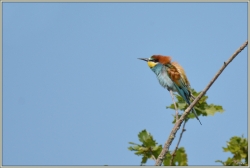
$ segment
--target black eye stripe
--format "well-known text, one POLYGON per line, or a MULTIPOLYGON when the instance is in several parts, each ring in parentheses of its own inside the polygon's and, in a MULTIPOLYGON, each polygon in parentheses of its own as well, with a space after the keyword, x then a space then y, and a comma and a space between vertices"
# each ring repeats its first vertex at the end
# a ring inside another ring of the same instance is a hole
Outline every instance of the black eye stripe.
POLYGON ((148 61, 155 62, 159 62, 155 60, 150 60, 148 61))

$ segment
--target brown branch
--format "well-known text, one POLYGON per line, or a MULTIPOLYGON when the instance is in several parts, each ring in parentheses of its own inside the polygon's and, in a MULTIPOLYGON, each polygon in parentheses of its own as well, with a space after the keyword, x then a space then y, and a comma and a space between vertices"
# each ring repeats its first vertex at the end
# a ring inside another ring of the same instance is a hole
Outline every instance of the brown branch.
POLYGON ((172 154, 172 157, 170 161, 170 166, 172 166, 173 161, 176 154, 176 152, 178 148, 180 142, 183 134, 184 132, 185 130, 186 132, 185 126, 186 122, 184 119, 184 125, 183 123, 182 131, 179 138, 178 142, 175 149, 172 154))
POLYGON ((176 114, 176 122, 178 119, 178 109, 174 100, 174 96, 172 90, 169 90, 170 93, 172 98, 173 103, 175 108, 176 114))
POLYGON ((162 150, 155 163, 156 166, 160 166, 162 163, 164 159, 166 154, 169 150, 169 148, 172 142, 175 137, 176 134, 185 118, 189 113, 190 111, 193 107, 202 97, 207 91, 219 76, 227 66, 248 44, 248 41, 246 41, 229 59, 228 61, 223 63, 223 65, 220 69, 215 76, 206 87, 196 98, 184 112, 178 121, 177 120, 170 134, 168 139, 165 144, 162 150))

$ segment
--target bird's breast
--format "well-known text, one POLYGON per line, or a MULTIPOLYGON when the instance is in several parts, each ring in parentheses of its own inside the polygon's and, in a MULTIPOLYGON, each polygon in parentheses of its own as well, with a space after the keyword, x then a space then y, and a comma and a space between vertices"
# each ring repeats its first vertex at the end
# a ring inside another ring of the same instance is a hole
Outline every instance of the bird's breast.
POLYGON ((156 75, 159 81, 160 85, 169 90, 176 91, 176 90, 175 86, 173 82, 169 77, 167 73, 166 67, 163 65, 157 65, 153 68, 152 69, 153 71, 156 75))
POLYGON ((171 80, 166 72, 161 72, 163 73, 160 73, 157 77, 159 81, 160 84, 165 88, 169 90, 176 91, 176 89, 172 80, 171 80))

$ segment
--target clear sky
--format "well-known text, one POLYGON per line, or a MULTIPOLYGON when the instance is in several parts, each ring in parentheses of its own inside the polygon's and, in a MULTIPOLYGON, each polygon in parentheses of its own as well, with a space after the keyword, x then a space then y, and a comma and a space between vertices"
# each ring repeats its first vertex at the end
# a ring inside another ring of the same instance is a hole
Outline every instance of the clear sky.
MULTIPOLYGON (((172 103, 170 95, 167 90, 162 88, 159 84, 154 73, 149 69, 146 63, 136 58, 142 57, 147 58, 154 54, 169 55, 183 66, 193 88, 197 91, 203 90, 228 58, 247 40, 247 3, 3 3, 3 165, 140 165, 141 158, 128 150, 129 142, 139 143, 137 134, 144 129, 150 132, 159 144, 164 144, 173 126, 172 122, 174 111, 164 108, 172 103)), ((196 119, 188 121, 180 146, 186 149, 189 165, 221 165, 214 160, 225 160, 232 155, 223 152, 222 148, 232 136, 242 136, 247 137, 247 47, 229 65, 208 91, 208 103, 222 105, 226 112, 207 117, 200 116, 202 127, 196 119)), ((170 148, 172 151, 176 145, 176 139, 170 148)), ((154 161, 149 161, 147 165, 153 165, 154 161)))

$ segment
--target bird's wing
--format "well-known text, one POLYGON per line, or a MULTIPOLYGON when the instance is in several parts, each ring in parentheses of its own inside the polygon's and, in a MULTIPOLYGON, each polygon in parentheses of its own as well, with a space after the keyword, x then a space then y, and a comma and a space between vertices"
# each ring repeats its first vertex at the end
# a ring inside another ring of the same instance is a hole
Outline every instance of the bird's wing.
POLYGON ((188 80, 185 72, 181 65, 180 65, 176 62, 172 62, 171 64, 175 67, 180 74, 182 78, 187 86, 190 86, 190 84, 188 80))
POLYGON ((167 66, 167 73, 171 80, 176 84, 181 87, 183 86, 181 85, 189 86, 189 82, 187 78, 184 70, 177 62, 174 62, 170 64, 165 65, 167 66))
MULTIPOLYGON (((174 63, 168 64, 166 65, 167 69, 167 73, 171 80, 173 81, 177 91, 180 95, 186 101, 189 106, 190 104, 190 99, 192 96, 190 89, 190 84, 188 80, 184 70, 177 62, 172 62, 174 63)), ((196 112, 194 108, 192 108, 192 110, 197 120, 201 123, 196 112)))
POLYGON ((185 74, 185 72, 181 66, 178 63, 174 62, 170 64, 168 64, 166 65, 167 69, 167 73, 169 77, 174 83, 176 86, 177 91, 184 99, 189 105, 190 103, 190 98, 191 94, 189 86, 189 82, 185 74))

